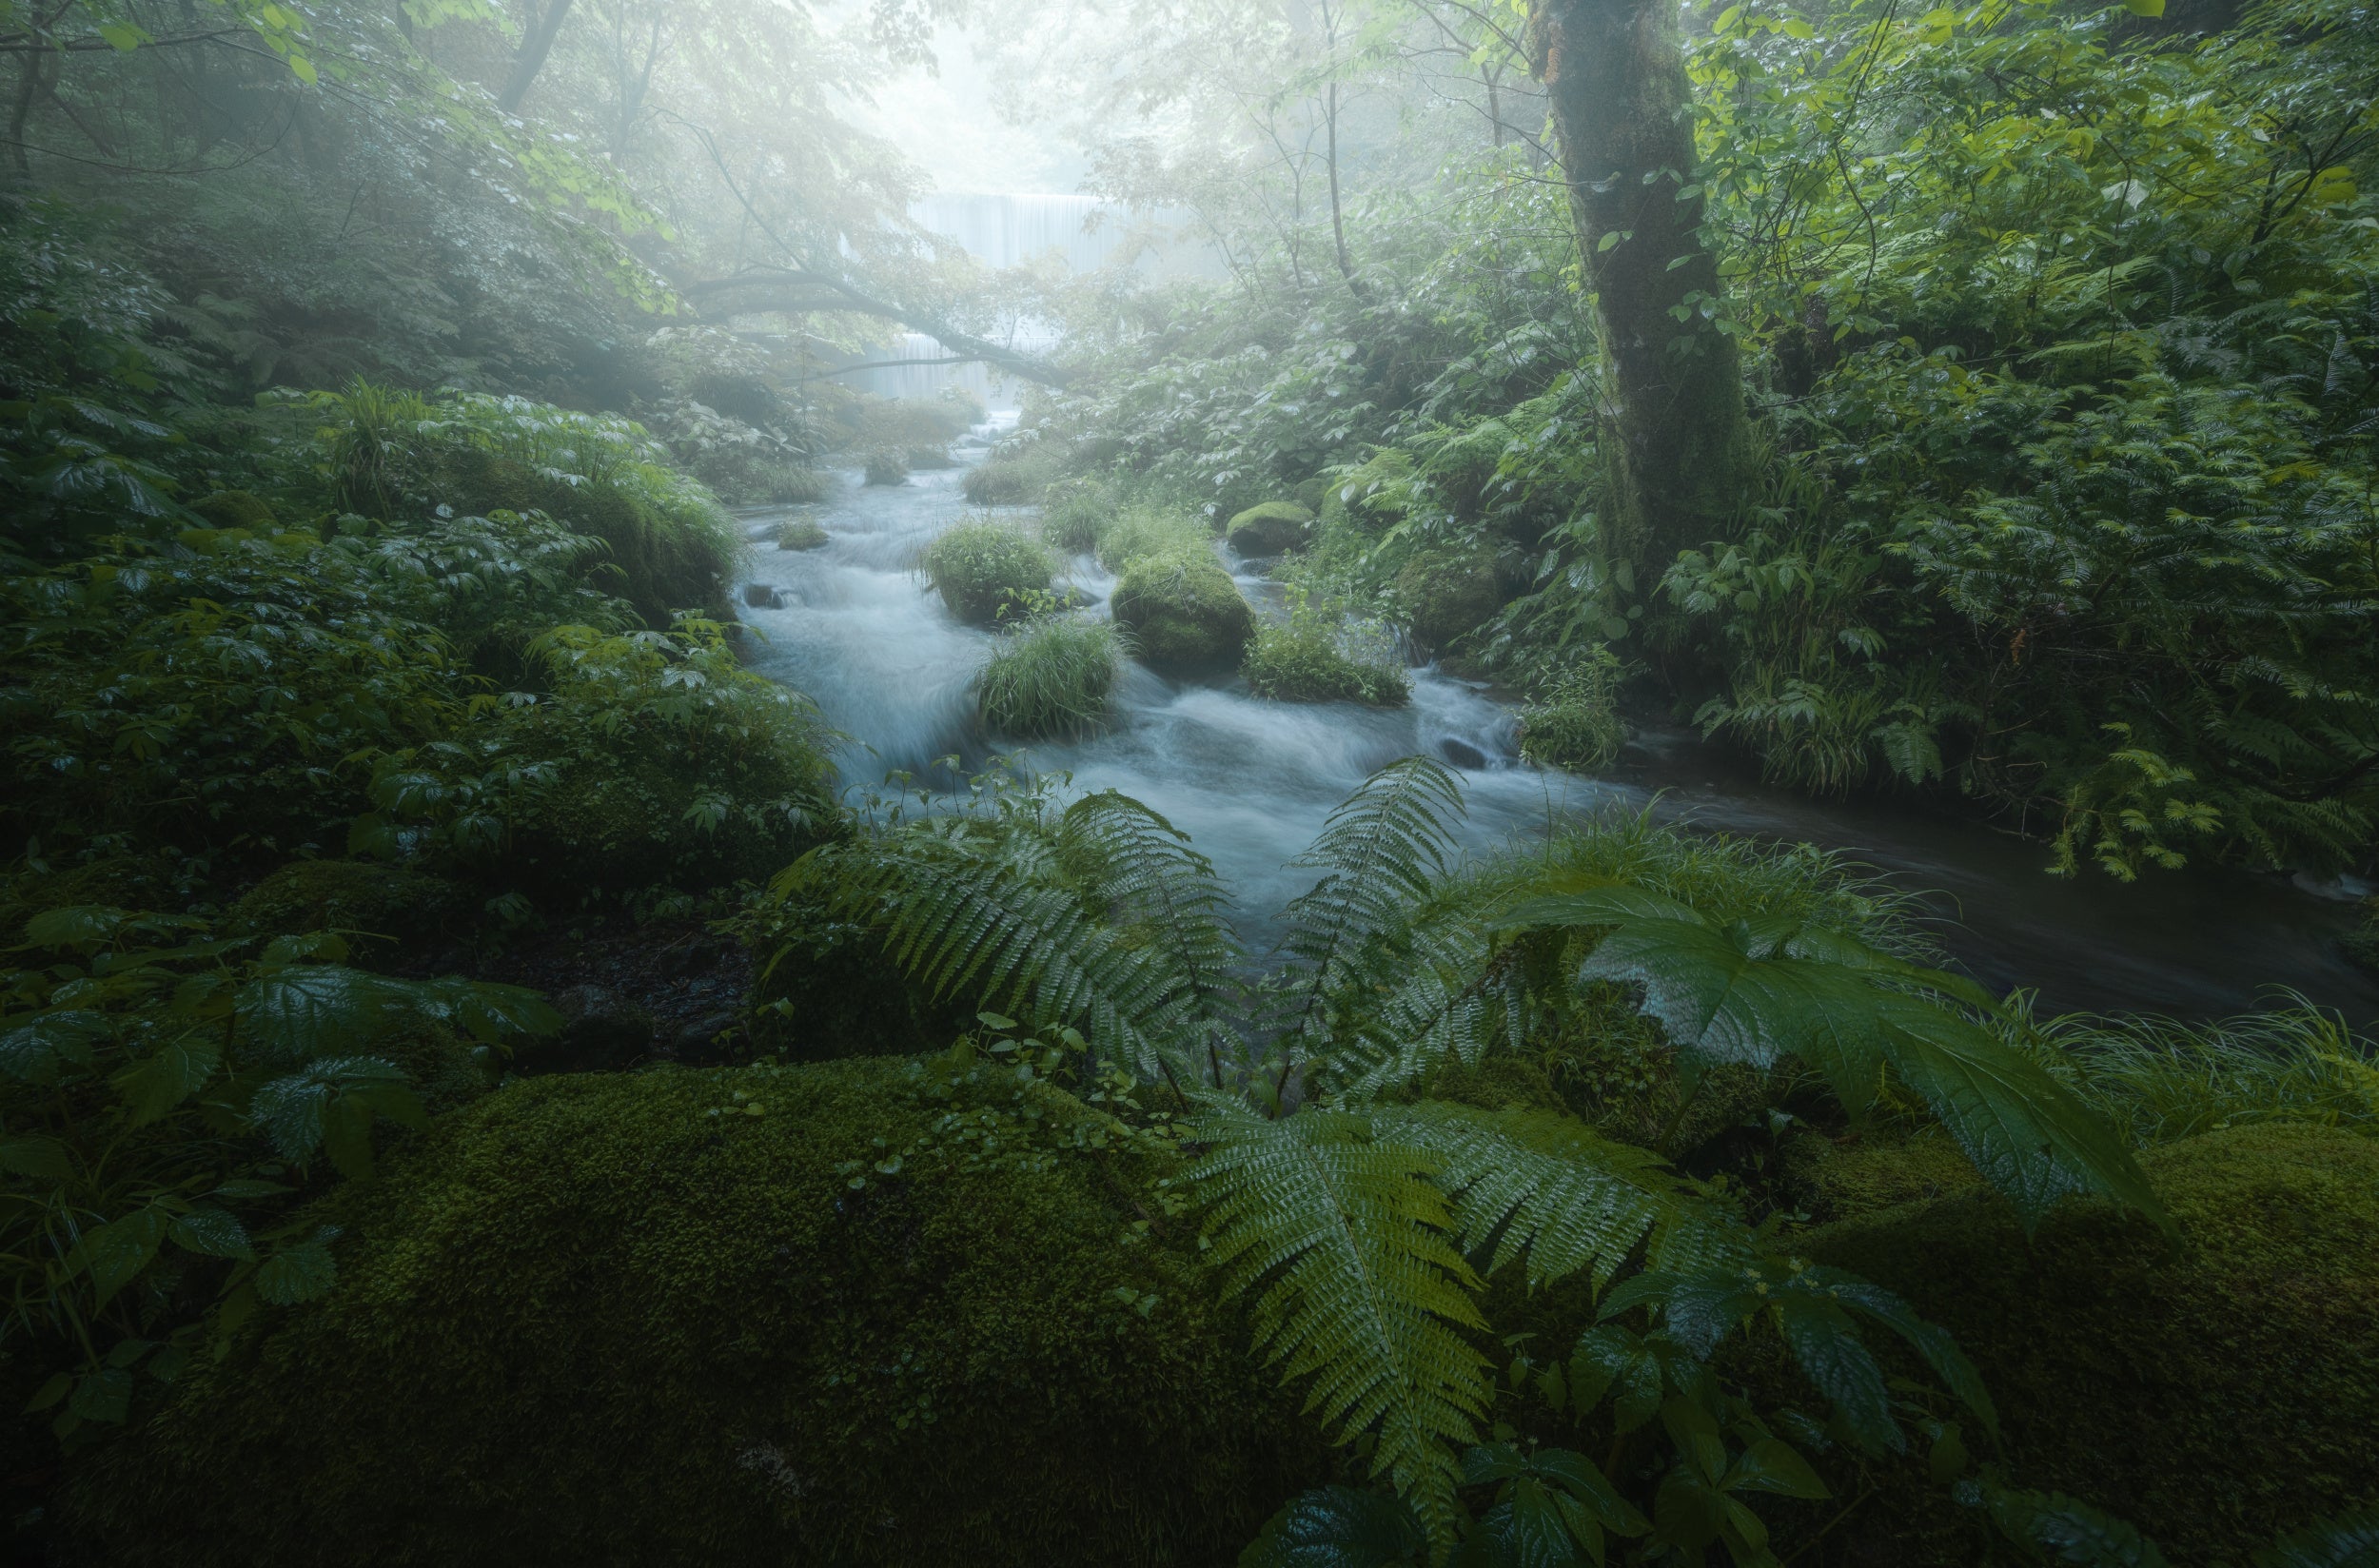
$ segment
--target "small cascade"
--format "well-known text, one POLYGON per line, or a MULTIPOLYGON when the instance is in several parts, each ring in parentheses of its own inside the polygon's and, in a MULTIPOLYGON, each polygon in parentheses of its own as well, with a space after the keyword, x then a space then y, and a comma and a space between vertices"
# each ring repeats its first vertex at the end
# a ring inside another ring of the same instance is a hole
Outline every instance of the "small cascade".
MULTIPOLYGON (((1647 810, 1712 828, 1838 847, 1928 897, 1942 941, 1988 986, 2038 986, 2044 1012, 2090 1007, 2216 1014, 2251 1006, 2261 986, 2283 983, 2365 1017, 2379 1008, 2379 992, 2333 955, 2338 909, 2270 879, 2209 871, 2165 876, 2150 907, 2106 877, 2060 882, 2042 874, 2042 851, 1974 823, 1878 802, 1816 802, 1762 784, 1686 731, 1641 734, 1614 776, 1583 777, 1520 764, 1511 713, 1484 691, 1430 666, 1414 670, 1411 704, 1395 710, 1257 701, 1238 683, 1175 683, 1131 663, 1117 684, 1111 726, 1080 743, 1032 747, 1024 760, 1043 774, 1070 773, 1073 791, 1114 788, 1148 802, 1194 837, 1236 893, 1242 931, 1260 949, 1277 935, 1273 913, 1312 878, 1291 865, 1339 801, 1380 765, 1420 752, 1461 772, 1467 813, 1458 833, 1467 854, 1541 840, 1547 829, 1599 809, 1647 810)), ((964 472, 1015 419, 996 414, 958 445, 959 469, 917 472, 902 486, 863 486, 856 469, 837 472, 835 499, 811 513, 830 534, 826 547, 796 553, 757 548, 750 563, 758 587, 741 615, 763 636, 750 644, 752 668, 811 696, 848 740, 837 759, 845 784, 871 787, 895 769, 940 789, 953 781, 934 763, 954 754, 974 769, 995 750, 975 723, 971 683, 993 646, 993 634, 955 622, 914 569, 931 539, 973 513, 960 490, 964 472)), ((1071 574, 1093 605, 1103 605, 1113 582, 1086 556, 1071 574)), ((1241 567, 1240 587, 1266 613, 1277 613, 1277 585, 1241 567)), ((779 513, 751 517, 755 539, 772 534, 779 513)))

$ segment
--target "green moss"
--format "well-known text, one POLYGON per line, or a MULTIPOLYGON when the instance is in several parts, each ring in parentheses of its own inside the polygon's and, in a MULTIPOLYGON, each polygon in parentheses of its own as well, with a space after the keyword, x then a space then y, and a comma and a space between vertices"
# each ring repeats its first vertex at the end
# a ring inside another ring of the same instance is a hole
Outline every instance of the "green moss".
POLYGON ((163 1413, 85 1469, 63 1500, 63 1527, 94 1558, 121 1564, 647 1565, 746 1563, 1136 1565, 1223 1563, 1328 1461, 1268 1377, 1248 1363, 1244 1326, 1218 1308, 1191 1238, 1153 1184, 1170 1157, 1124 1146, 1072 1098, 987 1068, 954 1085, 906 1062, 538 1079, 515 1085, 462 1111, 380 1182, 345 1190, 325 1216, 348 1227, 333 1294, 242 1332, 226 1360, 193 1366, 163 1413))
POLYGON ((2379 973, 2379 898, 2365 901, 2361 926, 2342 939, 2341 946, 2350 961, 2375 973, 2379 973))
POLYGON ((490 1071, 474 1047, 446 1026, 414 1015, 374 1042, 370 1052, 402 1068, 432 1115, 441 1114, 485 1094, 491 1086, 490 1071))
POLYGON ((1019 529, 1001 522, 985 521, 954 527, 936 538, 927 549, 922 567, 954 617, 973 625, 1017 619, 1032 613, 1036 596, 1047 594, 1056 564, 1043 544, 1019 529))
POLYGON ((777 528, 775 541, 777 549, 787 551, 806 551, 822 547, 829 542, 829 534, 814 518, 800 518, 785 521, 777 528))
POLYGON ((300 860, 282 866, 242 895, 226 912, 225 930, 234 935, 291 935, 336 930, 348 936, 352 960, 366 967, 447 942, 463 931, 468 913, 466 899, 453 884, 413 869, 363 861, 300 860))
POLYGON ((1806 1132, 1786 1142, 1779 1152, 1779 1181, 1783 1190, 1811 1218, 1821 1223, 1854 1219, 1905 1205, 1970 1192, 1981 1185, 1981 1177, 1955 1143, 1935 1129, 1908 1137, 1878 1129, 1839 1143, 1818 1132, 1806 1132))
POLYGON ((1500 608, 1502 600, 1491 552, 1483 548, 1468 550, 1430 550, 1417 556, 1398 574, 1393 587, 1413 636, 1425 646, 1441 651, 1481 625, 1500 608))
POLYGON ((279 528, 279 519, 268 502, 247 491, 226 491, 210 494, 191 502, 189 509, 211 526, 218 528, 243 528, 263 532, 279 528))
POLYGON ((1134 637, 1142 662, 1168 675, 1224 674, 1237 665, 1254 631, 1254 616, 1229 575, 1211 556, 1201 553, 1175 553, 1136 559, 1122 575, 1110 600, 1114 619, 1134 637))
POLYGON ((881 447, 869 452, 864 461, 865 483, 874 486, 895 486, 905 483, 909 476, 911 465, 905 449, 894 447, 881 447))
POLYGON ((1253 695, 1263 698, 1287 701, 1349 701, 1383 707, 1401 706, 1410 698, 1409 679, 1403 670, 1357 661, 1346 656, 1327 627, 1306 624, 1260 627, 1246 657, 1243 673, 1253 695))
POLYGON ((1250 507, 1230 519, 1225 535, 1229 547, 1247 557, 1271 557, 1305 547, 1311 539, 1313 512, 1297 502, 1275 500, 1250 507))
MULTIPOLYGON (((2028 1242, 2002 1200, 1982 1192, 1849 1220, 1807 1237, 1808 1253, 1900 1292, 1924 1315, 1951 1330, 1980 1369, 2003 1416, 2010 1478, 2019 1485, 2066 1491, 2139 1524, 2180 1565, 2240 1561, 2285 1527, 2379 1502, 2379 1468, 2370 1461, 2369 1433, 2379 1429, 2379 1142, 2314 1125, 2272 1123, 2212 1133, 2142 1153, 2142 1163, 2184 1232, 2177 1250, 2143 1221, 2100 1205, 2071 1205, 2028 1242)), ((1881 1515, 1868 1532, 1898 1543, 1897 1562, 1966 1563, 1965 1524, 1937 1489, 1878 1499, 1881 1515)))
POLYGON ((1142 505, 1126 508, 1107 519, 1099 529, 1095 543, 1099 561, 1106 570, 1120 575, 1137 561, 1156 557, 1210 555, 1210 533, 1201 521, 1185 511, 1159 506, 1142 505))

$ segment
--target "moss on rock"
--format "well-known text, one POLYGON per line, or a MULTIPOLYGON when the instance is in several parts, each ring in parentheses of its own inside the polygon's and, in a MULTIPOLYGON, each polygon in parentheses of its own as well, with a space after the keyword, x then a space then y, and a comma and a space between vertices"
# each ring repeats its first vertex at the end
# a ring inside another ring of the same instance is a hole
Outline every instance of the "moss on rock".
POLYGON ((1026 618, 1035 610, 1034 596, 1047 596, 1056 565, 1047 548, 1021 529, 998 521, 964 524, 940 534, 928 548, 922 563, 927 576, 954 616, 962 621, 977 625, 1026 618))
POLYGON ((1313 512, 1296 502, 1274 500, 1249 508, 1230 518, 1226 533, 1229 547, 1247 557, 1271 557, 1306 547, 1312 538, 1313 512))
POLYGON ((813 518, 804 517, 786 520, 777 527, 775 537, 776 547, 781 551, 807 551, 824 547, 829 541, 830 536, 825 528, 813 518))
POLYGON ((1188 676, 1220 674, 1235 668, 1254 632, 1254 615, 1229 575, 1209 554, 1176 552, 1133 560, 1120 578, 1110 601, 1113 617, 1133 637, 1142 662, 1164 674, 1188 676))
POLYGON ((655 1565, 732 1563, 1145 1565, 1226 1562, 1280 1502, 1327 1471, 1327 1452, 1246 1354, 1244 1326, 1216 1307, 1186 1222, 1169 1219, 1154 1179, 1171 1166, 1059 1091, 1017 1083, 1013 1070, 895 1061, 541 1079, 514 1085, 464 1109, 379 1183, 346 1188, 324 1215, 348 1228, 331 1295, 241 1332, 226 1359, 192 1366, 163 1412, 84 1468, 61 1503, 63 1528, 88 1557, 124 1565, 655 1565))
POLYGON ((1783 1191, 1818 1223, 1856 1219, 1905 1205, 1968 1193, 1980 1186, 1982 1180, 1958 1146, 1936 1128, 1906 1137, 1875 1131, 1839 1143, 1819 1132, 1805 1132, 1787 1141, 1779 1150, 1778 1177, 1783 1191))
MULTIPOLYGON (((2311 1124, 2272 1123, 2217 1132, 2143 1152, 2142 1164, 2183 1230, 2177 1248, 2137 1216, 2078 1203, 2057 1213, 2028 1242, 2003 1200, 1982 1191, 1851 1219, 1806 1237, 1808 1253, 1888 1286, 1952 1333, 1979 1368, 2002 1414, 2011 1480, 2067 1493, 2137 1523, 2180 1565, 2241 1561, 2285 1528, 2379 1502, 2369 1435, 2379 1428, 2379 1142, 2311 1124)), ((1841 1549, 1856 1558, 1860 1539, 1889 1540, 1897 1563, 1970 1562, 1973 1523, 1936 1488, 1878 1499, 1875 1519, 1846 1533, 1841 1549)))
POLYGON ((1428 648, 1442 650, 1485 622, 1501 607, 1502 596, 1491 551, 1482 549, 1464 551, 1427 550, 1408 562, 1395 579, 1394 589, 1413 636, 1428 648))

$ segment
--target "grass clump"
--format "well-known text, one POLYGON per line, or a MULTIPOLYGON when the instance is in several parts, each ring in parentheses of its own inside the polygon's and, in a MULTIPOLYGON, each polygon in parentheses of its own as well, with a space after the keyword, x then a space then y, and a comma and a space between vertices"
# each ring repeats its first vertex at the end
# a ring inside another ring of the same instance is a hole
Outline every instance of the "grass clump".
POLYGON ((953 615, 965 623, 981 625, 1028 617, 1036 606, 1036 596, 1046 597, 1056 565, 1041 542, 1009 523, 987 520, 957 526, 937 537, 928 548, 922 564, 929 581, 939 592, 953 615))
POLYGON ((1098 534, 1095 548, 1101 566, 1111 573, 1122 574, 1140 559, 1166 557, 1209 555, 1210 535, 1196 519, 1186 513, 1154 506, 1134 506, 1114 514, 1098 534))
POLYGON ((806 466, 785 466, 777 471, 769 487, 766 500, 777 505, 818 504, 827 500, 830 491, 830 482, 827 477, 816 469, 806 466))
POLYGON ((1141 659, 1152 669, 1170 675, 1194 676, 1226 673, 1236 666, 1254 633, 1254 615, 1228 574, 1203 545, 1194 552, 1175 552, 1140 558, 1125 568, 1110 601, 1116 623, 1135 638, 1141 659))
POLYGON ((1040 526, 1042 538, 1053 548, 1072 554, 1088 554, 1097 551, 1101 539, 1117 513, 1117 502, 1108 487, 1095 478, 1080 477, 1052 482, 1045 492, 1040 526))
POLYGON ((1400 706, 1410 699, 1410 678, 1403 669, 1350 657, 1343 649, 1335 630, 1318 616, 1298 615, 1288 625, 1260 627, 1248 651, 1242 672, 1253 696, 1270 700, 1310 702, 1347 701, 1381 707, 1400 706))
POLYGON ((1519 749, 1525 759, 1540 766, 1583 772, 1607 766, 1616 760, 1626 737, 1626 729, 1618 713, 1616 699, 1622 672, 1618 661, 1605 647, 1596 646, 1583 659, 1570 663, 1541 684, 1535 697, 1522 710, 1519 749))
POLYGON ((1041 500, 1049 484, 1059 476, 1060 455, 1046 446, 1035 443, 1001 449, 985 461, 969 470, 961 483, 967 500, 977 505, 1033 504, 1041 500))
POLYGON ((868 452, 864 461, 865 483, 874 486, 895 486, 906 482, 910 473, 910 461, 905 449, 894 447, 879 447, 868 452))
POLYGON ((1101 722, 1115 676, 1119 640, 1112 624, 1072 617, 1053 618, 1006 634, 976 683, 977 709, 986 727, 994 733, 1024 739, 1065 739, 1090 733, 1101 722))
POLYGON ((923 442, 909 445, 903 450, 907 466, 913 471, 945 470, 956 465, 945 442, 923 442))
POLYGON ((829 542, 829 535, 820 523, 811 518, 798 518, 782 522, 777 531, 775 541, 777 549, 785 551, 806 551, 822 547, 829 542))

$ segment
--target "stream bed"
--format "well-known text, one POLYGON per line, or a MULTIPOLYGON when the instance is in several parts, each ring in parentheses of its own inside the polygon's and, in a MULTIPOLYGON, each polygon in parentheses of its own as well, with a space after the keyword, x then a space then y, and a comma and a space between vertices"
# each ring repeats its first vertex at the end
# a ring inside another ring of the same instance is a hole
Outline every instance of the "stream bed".
MULTIPOLYGON (((1549 820, 1605 810, 1652 811, 1708 830, 1812 842, 1841 853, 1922 897, 1941 944, 1986 986, 2036 989, 2041 1010, 2153 1010, 2200 1017, 2248 1009, 2286 986, 2364 1026, 2379 1022, 2379 980, 2346 963, 2336 944, 2356 919, 2353 907, 2275 877, 2212 868, 2152 874, 2127 886, 2098 872, 2054 878, 2045 847, 1945 813, 1884 801, 1819 802, 1763 785, 1734 757, 1683 728, 1642 732, 1607 776, 1585 777, 1530 768, 1515 757, 1513 715, 1478 687, 1429 668, 1413 671, 1413 702, 1401 710, 1256 701, 1238 684, 1176 684, 1130 663, 1118 683, 1110 731, 1080 743, 1026 748, 1027 766, 1070 774, 1074 790, 1116 789, 1144 800, 1190 834, 1238 896, 1243 932, 1259 950, 1276 934, 1273 913, 1312 880, 1289 866, 1334 806, 1381 765, 1419 751, 1456 766, 1466 787, 1465 850, 1482 853, 1543 833, 1549 820)), ((748 654, 752 669, 808 694, 847 741, 837 759, 847 787, 873 786, 896 770, 947 788, 934 760, 955 754, 973 769, 997 750, 975 725, 969 684, 994 644, 993 634, 957 623, 914 569, 927 542, 971 514, 960 480, 1012 415, 998 416, 954 447, 960 467, 915 473, 903 486, 864 486, 857 469, 836 470, 835 499, 803 511, 825 526, 830 542, 813 551, 777 551, 765 541, 791 510, 750 513, 749 581, 774 589, 777 604, 740 612, 759 637, 748 654)), ((1072 580, 1103 603, 1112 580, 1081 557, 1072 580)), ((1262 605, 1275 590, 1233 563, 1243 591, 1262 605)))

